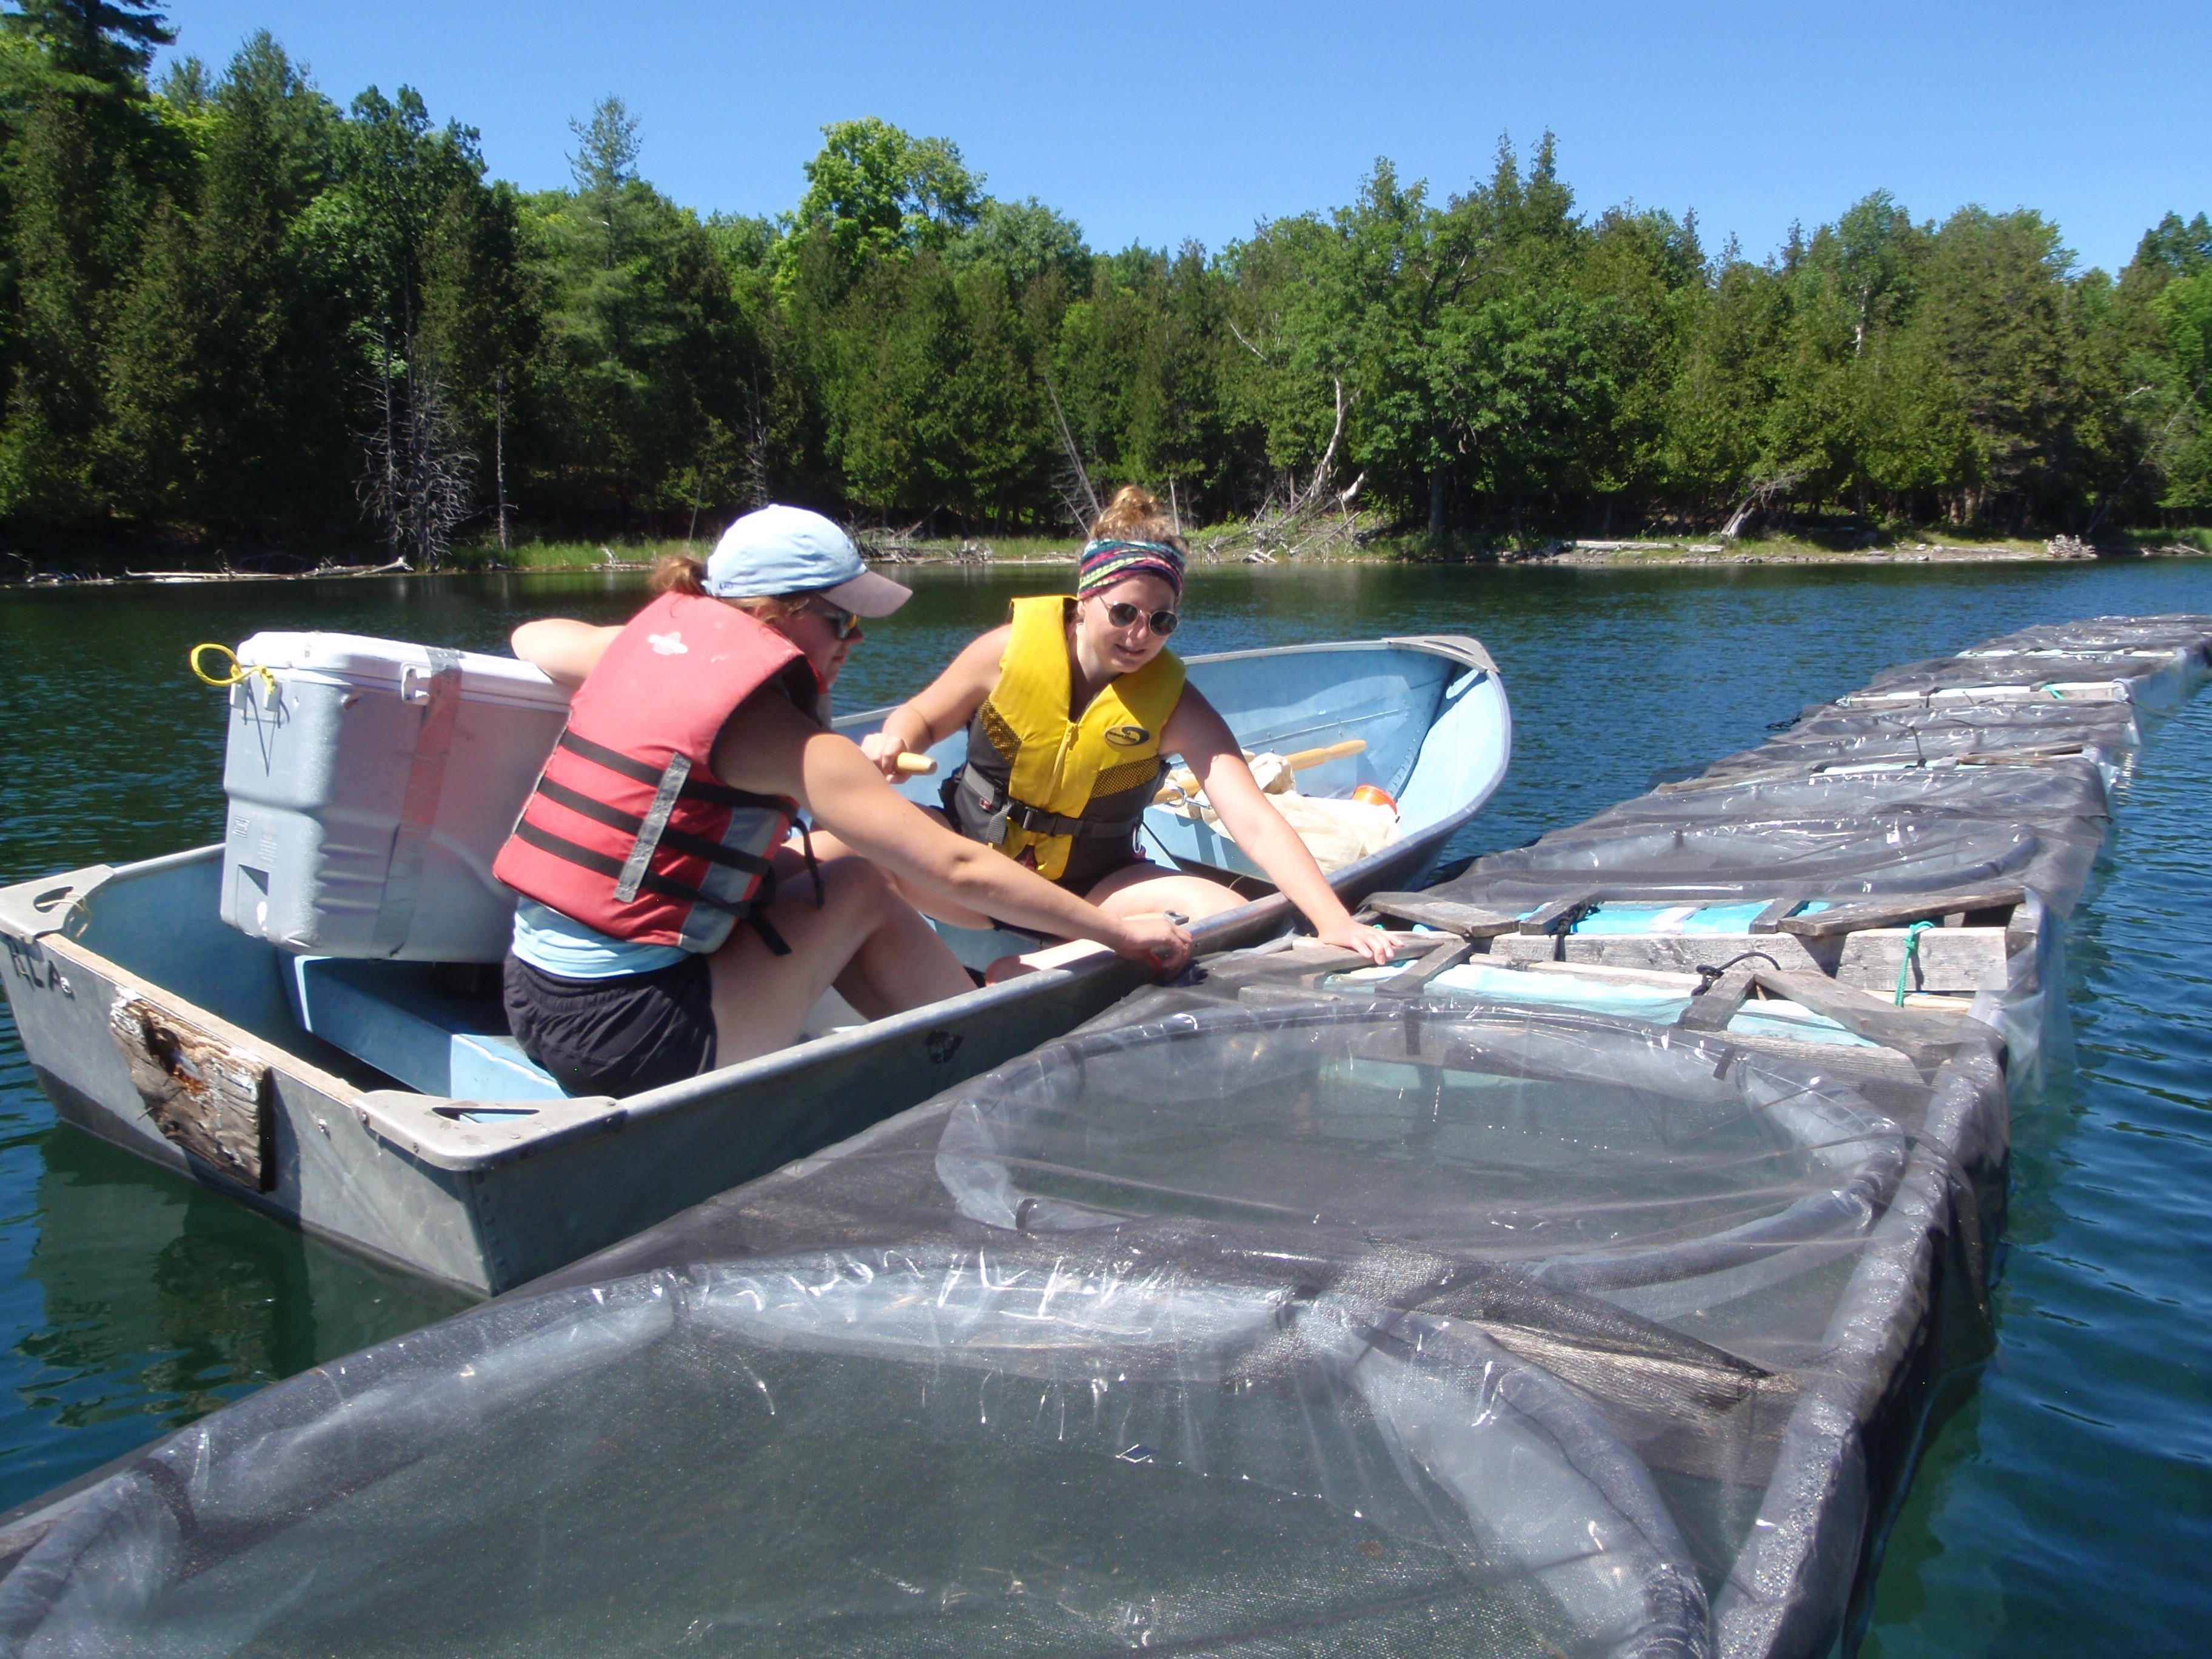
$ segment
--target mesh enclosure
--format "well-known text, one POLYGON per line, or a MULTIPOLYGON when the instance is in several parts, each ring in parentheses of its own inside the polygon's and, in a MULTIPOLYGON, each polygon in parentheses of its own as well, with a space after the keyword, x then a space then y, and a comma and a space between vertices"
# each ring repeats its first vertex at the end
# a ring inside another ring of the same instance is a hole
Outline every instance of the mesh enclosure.
POLYGON ((2026 706, 2002 710, 2005 718, 1975 720, 1952 710, 1869 711, 1861 715, 1826 715, 1756 749, 1723 758, 1697 777, 1662 785, 1667 791, 1684 791, 1743 777, 2029 761, 2045 756, 2085 756, 2109 777, 2139 744, 2139 732, 2130 705, 2118 703, 2026 706))
POLYGON ((1796 894, 1834 899, 2019 883, 2061 919, 2077 900, 2102 837, 2102 787, 2141 740, 2135 712, 2190 690, 2206 673, 2212 617, 2106 618, 2022 630, 1949 657, 1903 665, 1878 675, 1863 693, 1808 709, 1766 743, 1525 847, 1480 860, 1434 895, 1487 908, 1529 909, 1571 895, 1714 902, 1796 894), (2064 684, 2105 687, 2111 697, 2069 698, 2064 684), (2062 690, 2024 701, 2011 694, 2039 687, 2062 690))
POLYGON ((2033 768, 1906 768, 1895 772, 1771 777, 1641 796, 1528 846, 1486 858, 1436 894, 1490 908, 1529 909, 1571 891, 1596 897, 1738 902, 1795 892, 1831 897, 1912 893, 2009 881, 2023 884, 2063 915, 2080 891, 2101 841, 2107 812, 2104 784, 2093 765, 2079 760, 2033 768))
POLYGON ((79 1571, 42 1616, 28 1653, 658 1654, 678 1650, 848 1655, 1086 1652, 1140 1646, 1267 1655, 1348 1644, 1395 1654, 1680 1655, 1705 1650, 1707 1610, 1685 1546, 1644 1468, 1584 1397, 1462 1321, 1389 1308, 1248 1259, 1197 1261, 1184 1242, 1130 1234, 1084 1249, 931 1241, 658 1273, 483 1311, 264 1396, 108 1484, 46 1550, 129 1559, 129 1577, 79 1571))
MULTIPOLYGON (((1388 911, 1454 932, 1398 934, 1401 963, 1377 971, 1313 941, 1278 940, 1139 992, 1068 1036, 505 1298, 234 1403, 0 1532, 0 1651, 19 1654, 1085 1654, 1134 1647, 1226 1655, 1814 1656, 1848 1647, 1881 1535, 1908 1478, 1938 1378, 1988 1352, 1990 1261, 2003 1213, 2008 1107, 2053 1007, 2057 920, 2076 899, 2103 830, 2106 770, 2136 741, 2132 700, 1817 712, 1746 761, 1611 809, 1388 911), (1905 757, 1876 771, 1820 771, 1820 744, 1855 744, 1905 757)), ((1989 647, 2097 660, 2121 684, 2201 671, 2212 619, 2166 618, 2028 631, 1989 647)), ((1950 681, 1972 652, 1914 672, 1950 681)))
POLYGON ((1939 1206, 1917 1238, 1971 1259, 1984 1247, 1970 1170, 1926 1137, 1930 1115, 2002 1119, 1995 1059, 1964 1030, 1934 1084, 1835 1048, 1841 1067, 1583 1013, 1326 992, 1269 1007, 1250 993, 1298 993, 1299 960, 1279 951, 1138 1000, 1090 1028, 824 1155, 715 1200, 548 1285, 277 1387, 204 1421, 82 1498, 0 1585, 0 1623, 25 1652, 630 1653, 1092 1652, 1122 1644, 1214 1652, 1701 1654, 1723 1645, 1714 1610, 1743 1598, 1731 1572, 1771 1528, 1777 1477, 1806 1462, 1868 1502, 1854 1434, 1796 1444, 1858 1387, 1850 1352, 1891 1335, 1838 1322, 1896 1205, 1916 1178, 1939 1206), (521 1540, 488 1578, 477 1540, 521 1540))

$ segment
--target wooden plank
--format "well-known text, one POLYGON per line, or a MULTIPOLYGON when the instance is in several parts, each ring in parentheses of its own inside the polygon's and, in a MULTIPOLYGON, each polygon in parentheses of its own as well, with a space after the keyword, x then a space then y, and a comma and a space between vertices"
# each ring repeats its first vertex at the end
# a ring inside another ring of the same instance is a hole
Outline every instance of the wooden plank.
POLYGON ((1887 1047, 1873 1048, 1812 1043, 1780 1036, 1730 1031, 1717 1039, 1735 1048, 1792 1060, 1819 1070, 1841 1070, 1871 1074, 1888 1081, 1919 1089, 1926 1087, 1927 1079, 1907 1054, 1887 1047))
POLYGON ((1748 932, 1754 934, 1767 934, 1776 933, 1780 923, 1806 901, 1803 894, 1789 894, 1771 901, 1749 924, 1748 932))
POLYGON ((151 1119, 165 1137, 222 1174, 255 1191, 270 1192, 276 1182, 268 1062, 144 999, 125 994, 110 1009, 109 1029, 151 1119))
POLYGON ((1369 894, 1362 903, 1363 909, 1394 918, 1422 924, 1468 939, 1487 938, 1518 930, 1519 918, 1453 901, 1440 899, 1418 893, 1383 892, 1369 894))
POLYGON ((1693 995, 1688 1006, 1674 1023, 1680 1029, 1691 1031, 1721 1032, 1741 1009, 1754 983, 1755 969, 1749 964, 1729 969, 1706 990, 1693 995))
POLYGON ((1760 988, 1832 1020, 1855 1035, 1905 1054, 1916 1065, 1929 1070, 1948 1054, 1959 1038, 1960 1022, 1956 1013, 1938 1013, 1897 1006, 1869 990, 1838 983, 1821 975, 1761 970, 1755 976, 1760 988))
POLYGON ((1549 935, 1567 932, 1589 907, 1592 901, 1586 896, 1576 896, 1555 900, 1547 903, 1517 923, 1518 932, 1530 935, 1549 935))
POLYGON ((1429 981, 1439 974, 1466 961, 1474 952, 1474 943, 1468 939, 1448 937, 1446 941, 1379 986, 1380 994, 1398 998, 1411 998, 1421 995, 1429 981))
POLYGON ((1778 923, 1779 930, 1803 938, 1825 939, 1865 928, 1888 927, 1950 915, 2014 907, 2025 900, 2025 890, 2017 884, 1929 894, 1879 897, 1839 904, 1810 915, 1784 916, 1778 923))
MULTIPOLYGON (((1917 935, 1912 969, 1905 976, 1907 991, 1953 994, 2005 988, 2008 981, 2006 930, 1991 927, 1928 930, 1917 935)), ((1866 929, 1846 936, 1832 976, 1840 982, 1861 986, 1887 994, 1893 994, 1907 951, 1907 930, 1866 929)))
MULTIPOLYGON (((1571 935, 1565 938, 1564 961, 1568 964, 1589 963, 1676 973, 1695 973, 1699 968, 1721 965, 1747 951, 1762 951, 1785 969, 1825 972, 1828 965, 1809 950, 1806 942, 1786 934, 1686 933, 1680 934, 1571 935)), ((1522 963, 1549 961, 1556 941, 1539 936, 1506 934, 1492 940, 1492 955, 1522 963)))

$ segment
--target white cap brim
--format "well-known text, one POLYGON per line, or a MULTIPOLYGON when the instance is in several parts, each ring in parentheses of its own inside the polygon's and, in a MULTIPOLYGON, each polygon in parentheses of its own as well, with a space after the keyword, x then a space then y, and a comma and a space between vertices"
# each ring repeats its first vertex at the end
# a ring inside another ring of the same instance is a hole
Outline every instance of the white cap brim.
POLYGON ((912 590, 872 571, 863 571, 862 574, 820 592, 833 604, 863 618, 875 619, 887 617, 896 611, 912 595, 912 590))

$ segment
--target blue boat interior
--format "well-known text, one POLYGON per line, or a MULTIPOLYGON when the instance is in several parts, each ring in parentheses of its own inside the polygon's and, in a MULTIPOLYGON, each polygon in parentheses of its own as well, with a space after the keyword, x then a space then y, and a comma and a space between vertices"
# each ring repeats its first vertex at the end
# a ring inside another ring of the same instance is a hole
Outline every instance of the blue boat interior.
MULTIPOLYGON (((1450 657, 1380 642, 1349 642, 1221 653, 1190 659, 1190 681, 1213 703, 1246 751, 1289 754, 1358 738, 1367 745, 1362 752, 1328 761, 1296 775, 1299 793, 1346 799, 1361 784, 1376 784, 1398 801, 1401 829, 1412 834, 1463 805, 1481 780, 1502 770, 1511 730, 1486 700, 1470 696, 1492 676, 1450 657)), ((1146 852, 1157 860, 1228 878, 1249 897, 1273 892, 1259 867, 1213 826, 1176 811, 1148 809, 1141 833, 1146 852)), ((963 963, 980 971, 999 957, 1035 948, 1035 938, 1011 930, 969 930, 937 924, 963 963)), ((945 781, 966 759, 964 729, 930 748, 937 773, 905 779, 896 787, 918 805, 938 806, 945 781)), ((856 738, 878 728, 889 708, 841 718, 836 728, 856 738)))
MULTIPOLYGON (((418 1085, 312 1027, 300 1014, 293 978, 300 957, 224 924, 219 917, 222 848, 213 846, 120 868, 88 894, 67 932, 71 939, 143 981, 185 998, 192 1005, 364 1090, 418 1085)), ((386 963, 358 965, 386 970, 404 965, 386 963)))
MULTIPOLYGON (((441 964, 289 956, 286 985, 301 1026, 421 1093, 459 1100, 501 1102, 566 1098, 558 1083, 526 1055, 507 1030, 495 967, 462 984, 441 964)), ((482 1109, 462 1113, 464 1121, 487 1121, 482 1109)))

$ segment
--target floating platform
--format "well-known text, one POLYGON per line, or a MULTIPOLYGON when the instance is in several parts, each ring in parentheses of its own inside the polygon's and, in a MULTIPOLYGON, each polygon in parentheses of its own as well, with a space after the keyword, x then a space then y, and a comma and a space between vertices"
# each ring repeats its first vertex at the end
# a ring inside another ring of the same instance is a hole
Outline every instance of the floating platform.
POLYGON ((1987 1352, 1991 1251, 2002 1225, 2009 1114, 2062 1022, 2058 945, 2149 702, 2184 696, 2207 670, 2212 617, 2163 617, 2032 630, 1876 682, 1881 699, 1825 705, 1768 744, 1420 892, 1373 895, 1401 959, 1380 970, 1306 939, 1212 957, 1188 984, 1139 990, 1060 1039, 487 1306, 269 1389, 0 1523, 0 1652, 399 1652, 1094 1653, 1103 1650, 1812 1656, 1851 1645, 1862 1597, 1942 1378, 1987 1352), (2095 720, 2020 720, 2042 707, 2096 709, 2095 720))

